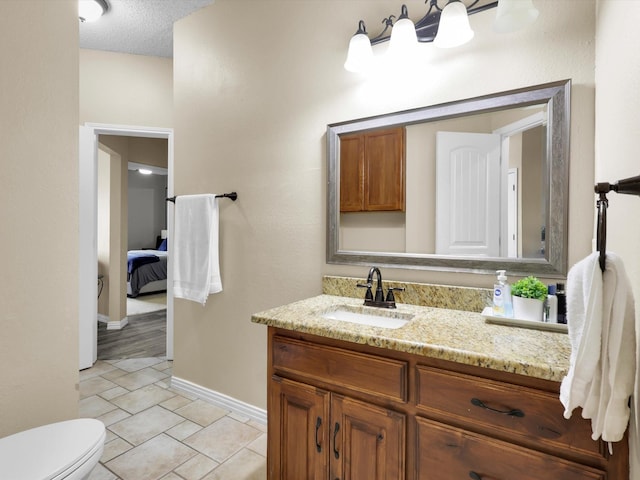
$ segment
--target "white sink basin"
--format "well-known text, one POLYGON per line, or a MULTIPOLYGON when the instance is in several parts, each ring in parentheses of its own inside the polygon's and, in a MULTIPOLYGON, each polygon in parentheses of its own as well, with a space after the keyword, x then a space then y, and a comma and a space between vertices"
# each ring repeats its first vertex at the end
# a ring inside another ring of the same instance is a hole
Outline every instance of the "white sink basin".
POLYGON ((371 307, 361 307, 345 305, 341 306, 337 306, 321 314, 322 318, 377 327, 392 329, 396 329, 402 327, 407 324, 414 315, 399 312, 392 310, 384 310, 371 307))

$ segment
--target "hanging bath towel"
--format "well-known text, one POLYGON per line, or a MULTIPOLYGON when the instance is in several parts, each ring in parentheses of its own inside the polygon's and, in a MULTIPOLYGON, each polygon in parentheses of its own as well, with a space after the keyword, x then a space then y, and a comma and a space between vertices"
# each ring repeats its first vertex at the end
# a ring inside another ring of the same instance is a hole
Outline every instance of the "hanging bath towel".
POLYGON ((219 221, 218 202, 214 194, 176 196, 175 213, 174 297, 195 301, 204 305, 209 294, 220 292, 222 288, 219 267, 218 241, 219 221))

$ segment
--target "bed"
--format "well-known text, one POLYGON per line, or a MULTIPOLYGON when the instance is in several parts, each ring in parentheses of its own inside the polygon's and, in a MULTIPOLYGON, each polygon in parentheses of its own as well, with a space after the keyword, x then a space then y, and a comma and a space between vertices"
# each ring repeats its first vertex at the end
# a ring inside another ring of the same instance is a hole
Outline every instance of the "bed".
POLYGON ((127 256, 127 296, 134 298, 141 294, 166 291, 167 287, 167 250, 130 250, 127 256))

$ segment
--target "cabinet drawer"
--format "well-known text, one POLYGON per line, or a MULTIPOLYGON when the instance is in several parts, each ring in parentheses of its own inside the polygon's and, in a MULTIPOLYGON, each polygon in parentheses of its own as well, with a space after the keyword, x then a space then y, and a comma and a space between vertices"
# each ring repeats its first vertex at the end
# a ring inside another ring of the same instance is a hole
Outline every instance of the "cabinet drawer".
POLYGON ((514 445, 477 434, 422 418, 416 416, 418 441, 417 460, 418 480, 486 479, 497 480, 538 480, 546 478, 568 480, 606 480, 605 472, 542 453, 514 445))
POLYGON ((564 409, 557 395, 525 387, 517 386, 423 366, 417 366, 417 399, 418 409, 433 417, 459 425, 530 445, 545 446, 548 451, 561 450, 577 452, 601 459, 605 454, 602 443, 591 440, 591 428, 589 422, 575 415, 569 420, 563 418, 564 409))
POLYGON ((407 402, 407 366, 406 362, 360 353, 338 348, 323 346, 297 340, 275 336, 272 345, 272 360, 274 371, 280 374, 288 373, 308 379, 346 388, 350 390, 387 398, 396 401, 407 402))

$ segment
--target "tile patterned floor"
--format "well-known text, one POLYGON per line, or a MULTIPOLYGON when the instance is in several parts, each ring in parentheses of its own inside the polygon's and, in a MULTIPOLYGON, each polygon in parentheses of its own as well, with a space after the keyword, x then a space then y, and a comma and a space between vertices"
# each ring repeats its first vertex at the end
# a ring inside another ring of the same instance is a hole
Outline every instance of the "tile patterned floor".
POLYGON ((102 459, 90 475, 91 480, 266 480, 266 426, 169 387, 172 363, 160 357, 121 360, 100 360, 91 368, 80 372, 80 416, 100 419, 108 428, 102 459))

